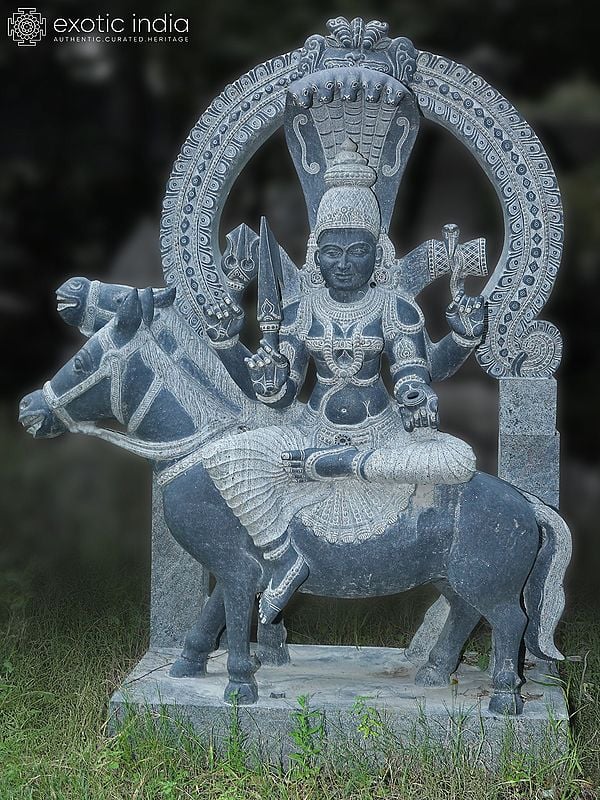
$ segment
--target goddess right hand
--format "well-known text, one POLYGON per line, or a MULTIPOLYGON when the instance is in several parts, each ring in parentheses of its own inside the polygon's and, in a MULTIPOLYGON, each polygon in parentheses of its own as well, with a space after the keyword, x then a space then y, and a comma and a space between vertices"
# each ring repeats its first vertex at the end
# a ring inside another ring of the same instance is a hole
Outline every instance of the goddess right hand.
POLYGON ((219 303, 207 304, 203 307, 203 311, 207 325, 206 326, 206 331, 209 338, 212 342, 218 344, 236 338, 242 329, 244 324, 244 310, 227 295, 219 303))
POLYGON ((287 358, 276 349, 273 348, 262 338, 257 354, 245 359, 255 392, 259 398, 272 398, 280 393, 284 389, 289 376, 290 366, 287 358))

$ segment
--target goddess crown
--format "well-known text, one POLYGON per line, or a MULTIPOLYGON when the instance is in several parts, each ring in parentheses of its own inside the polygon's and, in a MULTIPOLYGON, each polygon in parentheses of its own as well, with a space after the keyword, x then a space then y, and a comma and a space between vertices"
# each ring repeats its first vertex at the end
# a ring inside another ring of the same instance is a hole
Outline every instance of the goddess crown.
POLYGON ((357 228, 369 231, 377 241, 380 236, 381 216, 377 199, 371 188, 375 183, 377 178, 376 172, 368 165, 366 160, 358 151, 357 144, 347 137, 325 173, 324 180, 327 189, 322 198, 318 208, 314 230, 315 241, 324 230, 347 228, 357 228))

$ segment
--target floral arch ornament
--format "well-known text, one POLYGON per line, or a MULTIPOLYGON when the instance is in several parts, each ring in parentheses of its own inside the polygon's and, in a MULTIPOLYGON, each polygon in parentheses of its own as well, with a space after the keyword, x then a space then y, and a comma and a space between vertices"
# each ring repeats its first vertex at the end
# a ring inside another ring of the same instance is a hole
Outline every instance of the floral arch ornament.
POLYGON ((177 306, 192 329, 202 336, 204 324, 201 308, 207 300, 221 298, 225 291, 218 240, 221 213, 231 186, 252 155, 283 122, 287 96, 293 84, 318 71, 362 68, 380 72, 402 82, 416 97, 422 115, 446 128, 471 151, 494 187, 503 210, 505 234, 502 254, 483 291, 488 301, 488 333, 475 353, 482 368, 495 378, 514 376, 537 378, 552 376, 561 361, 562 345, 560 333, 552 323, 538 319, 555 282, 563 247, 563 215, 558 183, 549 158, 534 131, 514 107, 499 92, 465 66, 441 56, 416 49, 406 37, 389 38, 387 24, 340 18, 328 21, 329 36, 311 35, 302 48, 263 62, 225 88, 202 115, 186 139, 168 181, 161 224, 161 248, 166 285, 177 287, 177 306))

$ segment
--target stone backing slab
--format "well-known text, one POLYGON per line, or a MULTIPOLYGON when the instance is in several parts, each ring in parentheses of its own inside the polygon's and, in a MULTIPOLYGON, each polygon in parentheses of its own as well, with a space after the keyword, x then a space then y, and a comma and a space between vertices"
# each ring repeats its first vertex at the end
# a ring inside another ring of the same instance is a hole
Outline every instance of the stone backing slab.
POLYGON ((181 647, 186 633, 195 622, 208 596, 209 582, 208 572, 177 543, 169 531, 164 520, 161 489, 154 481, 152 499, 152 555, 151 578, 151 621, 150 644, 151 648, 171 647, 181 647))
POLYGON ((555 379, 517 378, 502 378, 499 382, 499 419, 498 476, 521 489, 528 491, 555 508, 559 506, 560 452, 560 437, 556 429, 557 392, 555 379))

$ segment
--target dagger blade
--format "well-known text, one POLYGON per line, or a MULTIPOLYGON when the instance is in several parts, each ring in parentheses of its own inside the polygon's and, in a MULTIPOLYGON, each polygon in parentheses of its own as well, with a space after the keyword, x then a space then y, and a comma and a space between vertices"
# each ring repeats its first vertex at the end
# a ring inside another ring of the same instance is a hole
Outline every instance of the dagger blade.
POLYGON ((272 346, 278 347, 278 333, 282 320, 281 295, 280 289, 282 276, 282 270, 279 246, 271 230, 265 217, 262 217, 260 226, 257 304, 257 320, 264 336, 272 346))

